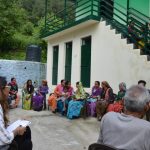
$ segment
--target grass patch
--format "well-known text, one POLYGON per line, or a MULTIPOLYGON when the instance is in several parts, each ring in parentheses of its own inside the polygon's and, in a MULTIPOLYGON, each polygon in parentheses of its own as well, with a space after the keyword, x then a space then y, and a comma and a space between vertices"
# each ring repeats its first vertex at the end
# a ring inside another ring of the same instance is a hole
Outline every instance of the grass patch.
POLYGON ((14 51, 1 52, 0 55, 0 59, 13 60, 25 60, 26 55, 26 51, 24 50, 12 50, 14 51))

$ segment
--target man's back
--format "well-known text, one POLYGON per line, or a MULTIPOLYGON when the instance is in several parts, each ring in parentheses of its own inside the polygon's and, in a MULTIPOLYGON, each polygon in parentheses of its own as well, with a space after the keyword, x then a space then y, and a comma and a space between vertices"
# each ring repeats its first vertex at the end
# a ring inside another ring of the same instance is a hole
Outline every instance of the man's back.
POLYGON ((116 113, 114 112, 109 112, 111 113, 107 113, 103 118, 101 124, 101 131, 100 136, 98 140, 98 143, 108 144, 120 149, 131 150, 150 150, 150 123, 144 120, 131 116, 123 114, 116 113))

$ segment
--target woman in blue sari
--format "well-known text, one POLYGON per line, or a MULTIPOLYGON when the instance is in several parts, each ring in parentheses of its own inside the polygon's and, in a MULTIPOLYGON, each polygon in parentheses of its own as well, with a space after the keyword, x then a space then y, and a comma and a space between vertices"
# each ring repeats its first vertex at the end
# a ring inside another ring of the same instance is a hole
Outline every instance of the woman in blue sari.
POLYGON ((86 97, 86 93, 83 87, 81 82, 77 82, 76 85, 77 89, 74 96, 74 99, 70 101, 68 107, 67 116, 69 119, 73 119, 75 117, 79 117, 80 115, 80 113, 84 103, 83 101, 86 97))

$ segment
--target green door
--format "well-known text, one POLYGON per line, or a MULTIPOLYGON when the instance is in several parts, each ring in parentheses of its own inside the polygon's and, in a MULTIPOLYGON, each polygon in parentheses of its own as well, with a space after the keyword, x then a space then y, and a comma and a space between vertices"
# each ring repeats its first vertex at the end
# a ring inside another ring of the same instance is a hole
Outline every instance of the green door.
POLYGON ((82 39, 81 54, 81 81, 84 87, 90 87, 90 82, 91 66, 91 37, 87 37, 87 38, 82 39))
POLYGON ((68 42, 70 43, 66 43, 66 53, 65 66, 65 80, 70 81, 71 81, 71 73, 72 59, 72 42, 68 42))
POLYGON ((54 46, 53 49, 53 62, 52 75, 52 85, 57 85, 58 71, 58 58, 59 50, 59 46, 54 46))

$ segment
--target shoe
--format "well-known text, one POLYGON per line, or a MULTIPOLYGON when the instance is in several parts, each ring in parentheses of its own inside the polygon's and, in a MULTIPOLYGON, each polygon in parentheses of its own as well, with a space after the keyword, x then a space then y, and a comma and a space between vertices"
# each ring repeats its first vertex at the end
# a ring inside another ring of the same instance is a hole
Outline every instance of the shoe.
POLYGON ((55 111, 57 110, 51 112, 55 114, 57 112, 55 111))

